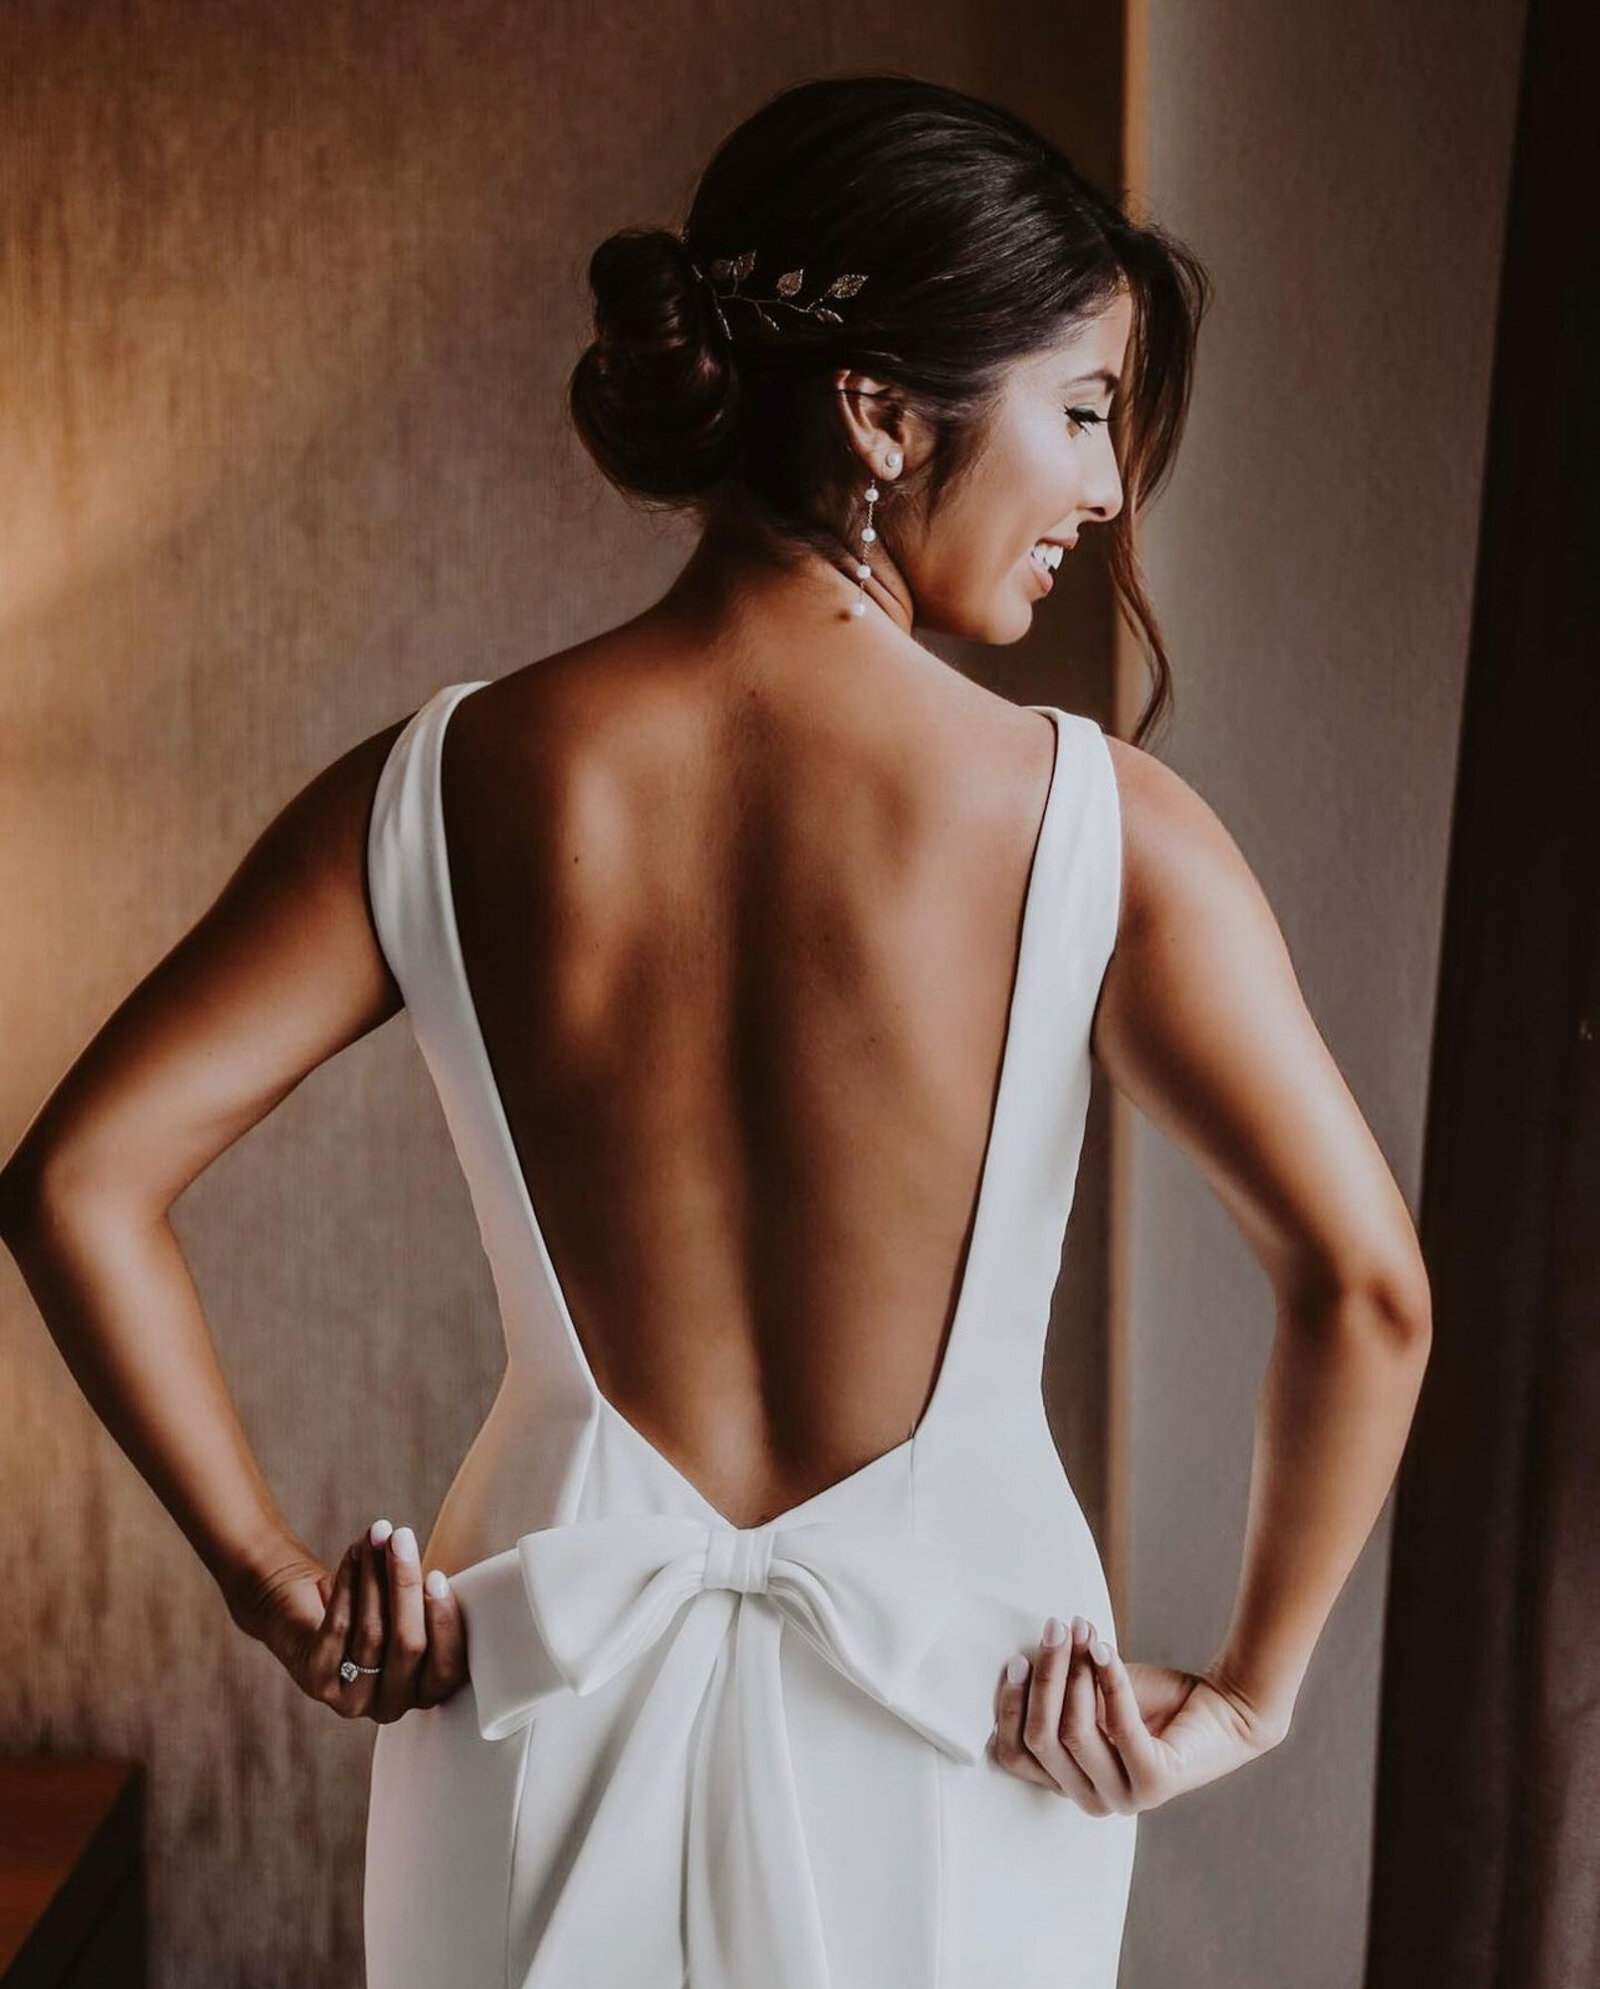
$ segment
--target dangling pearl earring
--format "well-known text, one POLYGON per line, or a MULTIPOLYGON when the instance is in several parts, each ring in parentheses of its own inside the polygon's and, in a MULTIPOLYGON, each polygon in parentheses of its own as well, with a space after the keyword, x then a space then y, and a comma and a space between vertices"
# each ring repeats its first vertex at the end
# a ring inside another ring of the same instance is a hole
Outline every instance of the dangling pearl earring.
MULTIPOLYGON (((878 537, 873 522, 873 507, 880 497, 880 492, 875 481, 868 481, 864 494, 867 509, 866 522, 860 534, 863 549, 874 543, 878 537)), ((862 558, 857 566, 858 594, 850 609, 851 615, 859 617, 865 614, 867 603, 865 592, 865 582, 871 575, 871 569, 866 560, 864 549, 862 558)), ((901 451, 891 450, 885 458, 886 474, 892 476, 898 472, 902 460, 901 451)))

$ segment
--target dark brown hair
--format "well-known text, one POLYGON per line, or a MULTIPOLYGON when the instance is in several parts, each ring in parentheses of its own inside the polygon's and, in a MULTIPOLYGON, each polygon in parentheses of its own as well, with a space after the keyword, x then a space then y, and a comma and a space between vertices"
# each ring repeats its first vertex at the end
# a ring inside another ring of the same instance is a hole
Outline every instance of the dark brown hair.
POLYGON ((1171 669, 1134 546, 1135 519, 1166 482, 1187 415, 1198 332, 1211 287, 1195 255, 1157 225, 1137 223, 1085 181, 1058 149, 1000 106, 905 75, 882 73, 806 81, 770 99, 724 141, 702 176, 681 236, 666 227, 622 229, 597 246, 589 263, 596 333, 571 374, 568 407, 579 434, 604 474, 629 498, 648 506, 697 507, 732 488, 782 536, 826 551, 838 538, 819 516, 819 498, 858 470, 833 403, 832 374, 845 367, 892 381, 897 400, 929 423, 936 441, 918 488, 929 506, 976 457, 1007 371, 1015 362, 1066 338, 1128 286, 1133 311, 1126 363, 1111 425, 1125 496, 1111 527, 1106 561, 1120 605, 1144 638, 1153 687, 1132 737, 1142 744, 1171 702, 1171 669), (842 274, 866 272, 868 282, 838 308, 839 324, 795 309, 772 310, 776 331, 747 303, 718 301, 694 271, 754 249, 755 269, 743 288, 770 298, 780 273, 804 270, 799 302, 815 300, 842 274))

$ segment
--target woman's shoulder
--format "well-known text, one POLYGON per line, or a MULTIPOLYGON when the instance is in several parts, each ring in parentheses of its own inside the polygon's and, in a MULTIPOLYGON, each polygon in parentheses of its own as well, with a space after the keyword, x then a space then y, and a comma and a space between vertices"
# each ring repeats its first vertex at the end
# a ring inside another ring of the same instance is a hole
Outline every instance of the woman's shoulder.
POLYGON ((1122 839, 1123 877, 1120 931, 1180 929, 1192 921, 1212 920, 1220 929, 1242 920, 1255 928, 1272 919, 1261 887, 1232 833, 1206 798, 1182 775, 1153 754, 1107 733, 1106 743, 1117 788, 1122 839))

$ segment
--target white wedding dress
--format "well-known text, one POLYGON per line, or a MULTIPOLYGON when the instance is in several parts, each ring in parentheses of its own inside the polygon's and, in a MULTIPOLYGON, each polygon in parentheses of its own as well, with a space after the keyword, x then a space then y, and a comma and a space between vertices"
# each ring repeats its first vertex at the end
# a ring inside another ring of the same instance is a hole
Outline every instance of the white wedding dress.
POLYGON ((964 1277, 933 1395, 912 1437, 763 1526, 735 1528, 601 1395, 579 1342, 518 1163, 466 981, 452 904, 440 800, 441 741, 468 681, 439 689, 398 736, 376 792, 367 852, 375 924, 445 1112, 493 1273, 508 1348, 504 1382, 442 1505, 424 1559, 449 1570, 467 1620, 471 1681, 446 1702, 376 1730, 364 1876, 369 1989, 1114 1989, 1135 1841, 1134 1816, 1092 1817, 1067 1798, 1008 1774, 986 1756, 998 1675, 1011 1652, 1037 1643, 1046 1615, 1083 1615, 1116 1636, 1101 1558, 1050 1437, 1041 1397, 1041 1356, 1078 1165, 1090 1083, 1089 1028, 1117 926, 1122 856, 1117 791, 1105 739, 1095 722, 1054 708, 1056 761, 1030 871, 998 1091, 964 1277))

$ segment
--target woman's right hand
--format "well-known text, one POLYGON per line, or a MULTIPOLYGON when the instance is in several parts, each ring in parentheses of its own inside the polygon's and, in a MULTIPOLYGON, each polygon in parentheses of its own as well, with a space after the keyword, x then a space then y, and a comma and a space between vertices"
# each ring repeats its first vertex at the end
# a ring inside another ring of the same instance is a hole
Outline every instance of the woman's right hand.
POLYGON ((1082 1619, 1075 1617, 1070 1631, 1054 1644, 1042 1641, 1029 1658, 1015 1655, 998 1688, 991 1756, 1004 1770, 1068 1796, 1093 1816, 1139 1813, 1229 1773, 1277 1746, 1287 1729, 1269 1722, 1220 1677, 1124 1659, 1082 1619))
POLYGON ((276 1656, 301 1690, 347 1718, 367 1717, 390 1724, 411 1709, 431 1707, 452 1696, 468 1678, 465 1624, 459 1603, 442 1571, 433 1570, 424 1582, 414 1532, 379 1520, 349 1547, 334 1570, 309 1553, 291 1555, 242 1596, 228 1598, 234 1622, 276 1656), (339 1668, 347 1657, 356 1664, 380 1668, 345 1681, 339 1668))

